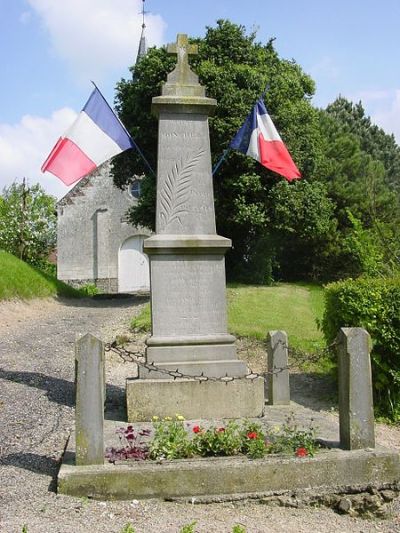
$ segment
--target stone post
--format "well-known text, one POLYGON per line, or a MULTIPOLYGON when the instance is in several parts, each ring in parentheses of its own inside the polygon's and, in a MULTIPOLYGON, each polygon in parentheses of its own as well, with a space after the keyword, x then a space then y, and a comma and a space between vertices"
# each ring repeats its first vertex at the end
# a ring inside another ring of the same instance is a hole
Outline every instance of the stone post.
POLYGON ((341 328, 337 337, 339 399, 340 444, 342 448, 350 450, 356 449, 375 448, 374 421, 370 353, 370 337, 367 331, 361 328, 341 328))
POLYGON ((76 411, 75 415, 76 423, 76 465, 104 464, 104 436, 103 432, 104 420, 105 385, 104 345, 100 340, 90 334, 87 334, 75 342, 76 386, 76 411))
POLYGON ((282 331, 269 331, 267 338, 267 357, 268 375, 267 379, 268 385, 268 401, 269 405, 290 405, 290 399, 289 375, 288 364, 288 338, 286 332, 282 331))

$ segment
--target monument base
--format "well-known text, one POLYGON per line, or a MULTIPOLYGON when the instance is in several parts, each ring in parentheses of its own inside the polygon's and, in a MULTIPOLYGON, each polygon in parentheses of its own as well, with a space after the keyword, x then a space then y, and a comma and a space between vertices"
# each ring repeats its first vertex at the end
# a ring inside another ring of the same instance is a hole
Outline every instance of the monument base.
POLYGON ((229 382, 188 380, 128 379, 126 385, 127 409, 128 422, 141 421, 151 421, 153 416, 164 417, 179 414, 189 419, 238 418, 259 417, 263 415, 264 407, 264 379, 259 377, 255 379, 240 379, 229 382))

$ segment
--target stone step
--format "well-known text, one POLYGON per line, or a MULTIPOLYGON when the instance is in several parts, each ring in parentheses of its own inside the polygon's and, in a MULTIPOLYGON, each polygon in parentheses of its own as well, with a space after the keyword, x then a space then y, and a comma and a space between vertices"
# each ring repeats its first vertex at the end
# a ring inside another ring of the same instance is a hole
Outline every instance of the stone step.
MULTIPOLYGON (((245 362, 237 359, 232 359, 228 360, 212 360, 182 361, 164 363, 160 362, 156 365, 161 369, 171 372, 178 371, 188 376, 199 376, 203 375, 211 378, 228 376, 237 377, 244 377, 247 373, 247 366, 245 362)), ((154 371, 150 371, 140 366, 139 371, 139 377, 143 379, 149 378, 152 379, 170 379, 174 376, 167 373, 154 371)))

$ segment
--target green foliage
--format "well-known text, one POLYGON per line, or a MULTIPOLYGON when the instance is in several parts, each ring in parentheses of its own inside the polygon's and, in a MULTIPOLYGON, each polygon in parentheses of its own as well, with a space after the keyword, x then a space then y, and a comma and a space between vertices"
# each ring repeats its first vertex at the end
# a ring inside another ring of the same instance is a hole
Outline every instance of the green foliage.
POLYGON ((322 326, 327 342, 332 343, 341 327, 364 327, 371 336, 373 344, 372 353, 373 384, 375 399, 375 403, 378 413, 396 420, 400 420, 400 277, 394 278, 363 278, 334 283, 327 286, 325 292, 326 305, 322 326))
POLYGON ((299 457, 312 456, 318 448, 315 438, 315 432, 311 425, 308 430, 300 430, 295 423, 293 415, 289 417, 283 428, 276 431, 271 431, 267 434, 259 423, 246 421, 241 425, 234 421, 230 421, 224 426, 213 426, 206 428, 196 425, 186 427, 182 416, 176 414, 175 418, 167 417, 160 421, 157 417, 153 417, 155 432, 154 437, 150 444, 150 458, 155 460, 188 458, 195 456, 205 457, 210 456, 231 456, 243 454, 252 459, 262 458, 267 454, 283 453, 288 454, 294 454, 299 457), (191 428, 192 438, 188 434, 191 428))
POLYGON ((176 415, 175 419, 168 417, 161 421, 154 417, 153 422, 155 429, 155 434, 150 446, 150 457, 153 459, 177 459, 191 457, 193 454, 191 443, 188 439, 186 430, 184 426, 183 419, 180 415, 176 415))
POLYGON ((0 300, 14 299, 17 298, 23 299, 42 298, 54 296, 80 297, 83 295, 78 291, 56 279, 52 276, 20 260, 13 255, 1 250, 0 251, 0 300))
POLYGON ((3 189, 0 205, 0 247, 32 265, 39 266, 46 258, 55 245, 56 233, 56 209, 55 198, 47 195, 39 184, 28 187, 24 182, 20 184, 14 183, 8 187, 3 189))
POLYGON ((99 289, 98 288, 95 284, 91 283, 88 283, 80 287, 79 291, 80 291, 82 295, 89 297, 95 296, 96 295, 100 293, 99 289))
POLYGON ((234 526, 232 530, 232 533, 246 533, 246 529, 242 526, 238 524, 234 525, 234 526))
POLYGON ((28 533, 28 529, 27 525, 23 525, 22 529, 22 533, 28 533))
POLYGON ((150 305, 148 304, 142 307, 142 309, 140 313, 131 320, 130 326, 133 331, 142 332, 149 332, 151 329, 151 320, 150 305))
POLYGON ((135 530, 131 523, 129 522, 121 529, 120 533, 135 533, 135 530))
POLYGON ((180 533, 195 533, 195 527, 197 522, 195 521, 194 521, 189 524, 184 525, 180 530, 180 533))
POLYGON ((282 428, 276 428, 276 431, 271 436, 267 444, 268 453, 273 453, 290 454, 295 453, 295 455, 300 457, 313 456, 317 451, 319 446, 316 440, 316 432, 311 419, 310 427, 305 430, 300 430, 295 422, 294 415, 289 414, 282 428))
POLYGON ((195 433, 192 443, 193 450, 196 455, 205 456, 224 456, 237 455, 242 449, 242 440, 238 424, 231 420, 225 427, 212 427, 208 429, 204 429, 199 426, 194 426, 193 430, 195 433))
POLYGON ((356 135, 360 142, 360 146, 363 151, 371 155, 375 160, 379 161, 383 164, 385 171, 385 181, 394 190, 400 191, 400 147, 397 145, 393 135, 385 133, 385 131, 372 123, 370 117, 366 116, 361 102, 355 104, 342 97, 338 97, 334 102, 327 107, 327 113, 339 122, 344 132, 351 134, 356 135))

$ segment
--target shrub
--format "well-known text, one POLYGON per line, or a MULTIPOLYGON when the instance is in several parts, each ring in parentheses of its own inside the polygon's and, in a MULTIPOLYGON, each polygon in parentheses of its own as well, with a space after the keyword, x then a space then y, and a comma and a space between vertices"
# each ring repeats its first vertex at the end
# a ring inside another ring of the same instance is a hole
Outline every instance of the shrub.
POLYGON ((356 280, 351 279, 330 284, 325 289, 325 310, 322 322, 322 328, 328 343, 333 341, 341 327, 364 327, 372 337, 372 349, 371 358, 372 364, 374 396, 377 413, 388 417, 394 420, 400 420, 400 277, 394 278, 360 278, 356 280))

